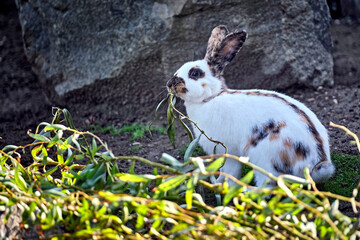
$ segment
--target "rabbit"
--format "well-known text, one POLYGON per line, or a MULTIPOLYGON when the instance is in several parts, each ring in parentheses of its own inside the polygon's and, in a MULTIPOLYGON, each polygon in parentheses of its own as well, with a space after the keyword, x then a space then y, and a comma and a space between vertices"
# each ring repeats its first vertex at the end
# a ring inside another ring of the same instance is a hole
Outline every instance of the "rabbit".
MULTIPOLYGON (((204 59, 188 62, 178 69, 174 75, 167 83, 167 89, 183 100, 189 118, 193 120, 208 136, 223 143, 227 146, 229 154, 249 157, 249 161, 276 176, 287 174, 304 177, 304 168, 309 166, 310 174, 315 182, 323 182, 327 180, 334 174, 335 168, 331 161, 327 131, 312 111, 300 102, 286 95, 274 91, 262 90, 234 90, 227 88, 223 74, 225 66, 230 63, 242 47, 247 37, 246 30, 238 30, 230 33, 226 27, 222 25, 213 29, 210 37, 204 59)), ((231 175, 237 179, 241 178, 241 165, 238 161, 228 158, 220 171, 231 175)), ((267 176, 255 170, 254 176, 257 187, 272 187, 274 183, 267 181, 267 176)), ((215 144, 202 136, 199 143, 207 154, 213 154, 215 144)), ((221 175, 216 179, 216 183, 222 183, 226 178, 221 175)), ((193 125, 193 131, 197 137, 202 133, 193 125)), ((222 147, 216 147, 216 153, 226 153, 222 147)), ((233 181, 229 180, 229 185, 234 185, 233 181)))

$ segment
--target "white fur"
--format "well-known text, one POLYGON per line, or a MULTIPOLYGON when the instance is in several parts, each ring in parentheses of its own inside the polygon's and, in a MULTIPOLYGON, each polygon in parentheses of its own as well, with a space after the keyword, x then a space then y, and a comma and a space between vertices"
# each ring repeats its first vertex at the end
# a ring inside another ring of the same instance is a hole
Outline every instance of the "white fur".
MULTIPOLYGON (((310 148, 305 160, 297 161, 291 167, 293 174, 302 177, 304 168, 309 167, 312 176, 316 182, 327 180, 334 172, 334 168, 330 160, 330 155, 327 131, 312 111, 303 104, 288 96, 273 91, 259 90, 244 90, 240 93, 231 94, 227 93, 220 94, 223 84, 222 80, 212 75, 206 60, 185 63, 174 75, 184 80, 187 92, 181 96, 184 101, 187 113, 209 137, 222 142, 228 147, 228 153, 240 156, 248 155, 251 162, 259 166, 274 175, 280 175, 274 169, 272 161, 280 161, 279 156, 280 152, 286 150, 283 141, 288 138, 293 142, 301 142, 310 148), (323 141, 323 146, 328 162, 318 171, 312 172, 319 158, 315 139, 309 131, 308 127, 301 117, 290 105, 278 98, 268 96, 248 95, 242 93, 252 91, 275 94, 296 106, 308 115, 323 141), (253 127, 262 126, 270 119, 287 124, 281 130, 279 139, 270 141, 268 136, 262 140, 255 146, 251 147, 244 153, 245 147, 253 133, 253 127), (205 72, 205 77, 197 80, 189 79, 188 74, 189 70, 196 66, 205 72)), ((220 171, 230 174, 238 179, 241 177, 241 164, 234 160, 228 159, 220 171)), ((203 136, 199 143, 208 154, 213 154, 214 144, 203 136)), ((257 187, 264 186, 267 177, 259 172, 254 172, 257 187)), ((218 145, 216 153, 224 153, 224 149, 218 145)), ((199 130, 193 126, 196 137, 200 134, 199 130)), ((223 182, 224 176, 217 178, 217 182, 223 182)), ((294 157, 294 152, 288 151, 290 158, 294 157)))

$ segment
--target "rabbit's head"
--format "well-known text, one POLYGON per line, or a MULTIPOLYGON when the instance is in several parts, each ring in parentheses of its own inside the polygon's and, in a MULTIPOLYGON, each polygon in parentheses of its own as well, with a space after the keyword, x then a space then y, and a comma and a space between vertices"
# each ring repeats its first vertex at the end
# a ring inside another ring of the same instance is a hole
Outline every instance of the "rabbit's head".
POLYGON ((247 34, 245 30, 239 30, 231 33, 230 34, 225 26, 219 26, 214 28, 208 42, 206 54, 204 59, 185 63, 174 75, 167 83, 168 90, 174 92, 177 96, 181 98, 186 102, 200 103, 217 95, 227 88, 223 75, 224 68, 234 58, 241 48, 247 37, 247 34))

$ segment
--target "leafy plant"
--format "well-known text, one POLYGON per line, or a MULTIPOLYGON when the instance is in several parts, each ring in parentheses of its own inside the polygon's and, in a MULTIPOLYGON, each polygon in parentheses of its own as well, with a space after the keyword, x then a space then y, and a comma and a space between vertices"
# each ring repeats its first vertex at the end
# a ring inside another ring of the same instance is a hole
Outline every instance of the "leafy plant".
MULTIPOLYGON (((161 163, 134 156, 115 156, 103 141, 91 132, 82 132, 75 129, 68 111, 57 109, 53 123, 41 123, 34 133, 27 133, 36 141, 26 146, 7 146, 0 151, 0 210, 7 212, 6 220, 12 217, 15 209, 21 209, 23 226, 27 228, 34 226, 45 233, 56 226, 61 226, 62 232, 48 235, 49 239, 188 239, 261 239, 272 237, 276 239, 344 239, 360 237, 359 220, 345 216, 338 209, 339 201, 350 202, 354 208, 360 207, 360 202, 355 200, 357 193, 349 197, 318 191, 308 172, 305 179, 286 175, 275 177, 249 162, 247 158, 228 155, 187 158, 182 162, 166 154, 161 157, 161 163), (218 171, 225 158, 231 158, 267 175, 279 185, 273 189, 256 188, 249 185, 253 177, 253 170, 239 180, 218 171), (207 194, 222 194, 221 205, 217 206, 205 202, 204 197, 195 190, 200 186, 206 188, 207 194), (222 184, 214 184, 207 181, 211 176, 217 176, 221 174, 235 182, 235 186, 229 186, 227 180, 222 184), (134 166, 139 163, 153 167, 153 173, 138 175, 134 173, 134 166), (34 162, 25 168, 18 160, 27 152, 23 150, 29 150, 34 162), (121 161, 133 161, 129 172, 121 172, 118 167, 121 161), (330 204, 328 198, 334 198, 334 202, 330 204)), ((197 144, 190 144, 186 154, 190 157, 197 144)), ((359 189, 359 184, 354 191, 359 189)))

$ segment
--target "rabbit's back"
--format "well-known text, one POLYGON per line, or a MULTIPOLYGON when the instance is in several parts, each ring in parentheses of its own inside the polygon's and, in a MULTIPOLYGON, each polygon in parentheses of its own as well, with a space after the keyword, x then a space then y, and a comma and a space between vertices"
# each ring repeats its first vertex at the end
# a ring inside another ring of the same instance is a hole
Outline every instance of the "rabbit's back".
MULTIPOLYGON (((325 177, 316 175, 316 167, 328 162, 331 166, 327 132, 314 113, 303 104, 288 96, 273 91, 257 90, 228 90, 206 102, 199 104, 191 104, 186 106, 189 117, 195 121, 209 137, 222 142, 227 146, 230 154, 242 156, 249 156, 251 162, 271 172, 275 175, 284 174, 303 176, 304 167, 309 167, 315 180, 320 180, 325 177)), ((208 154, 213 154, 214 144, 204 137, 200 140, 200 144, 208 154)), ((234 170, 234 163, 225 165, 223 171, 228 172, 234 170)), ((224 153, 224 149, 218 146, 217 153, 224 153)), ((194 127, 195 135, 200 135, 199 131, 194 127)))

